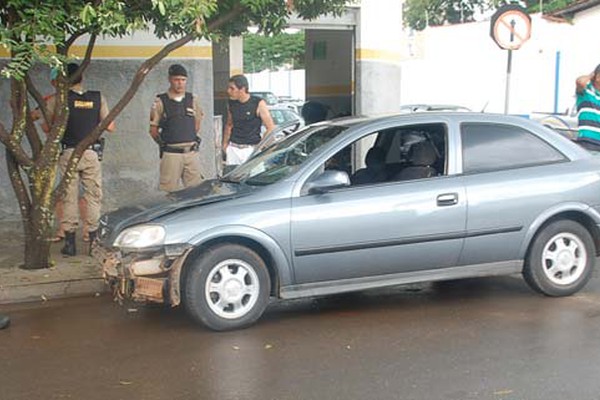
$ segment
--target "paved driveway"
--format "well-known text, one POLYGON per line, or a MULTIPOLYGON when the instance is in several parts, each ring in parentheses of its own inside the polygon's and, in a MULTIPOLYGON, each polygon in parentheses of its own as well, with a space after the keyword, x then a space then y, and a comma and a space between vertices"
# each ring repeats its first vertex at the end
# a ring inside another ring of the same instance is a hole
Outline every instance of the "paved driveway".
POLYGON ((192 324, 183 312, 153 308, 121 309, 107 296, 0 307, 0 312, 10 312, 14 325, 0 333, 0 384, 3 400, 24 399, 170 399, 431 399, 600 400, 600 280, 596 275, 584 291, 573 297, 557 299, 544 298, 531 292, 520 278, 507 277, 469 280, 398 288, 384 292, 365 293, 281 303, 271 307, 257 325, 245 330, 222 333, 214 333, 192 324))

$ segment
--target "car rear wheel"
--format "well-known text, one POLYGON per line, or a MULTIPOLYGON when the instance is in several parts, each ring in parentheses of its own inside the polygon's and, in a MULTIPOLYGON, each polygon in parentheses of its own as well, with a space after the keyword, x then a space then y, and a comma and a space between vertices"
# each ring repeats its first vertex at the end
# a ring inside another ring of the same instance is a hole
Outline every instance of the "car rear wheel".
POLYGON ((270 278, 265 264, 261 257, 250 249, 240 245, 230 244, 222 244, 209 249, 194 261, 185 275, 183 295, 183 302, 186 309, 193 319, 214 330, 219 331, 242 328, 253 324, 262 314, 268 304, 270 288, 270 278))
POLYGON ((582 288, 590 278, 593 271, 595 259, 595 249, 592 237, 585 227, 576 222, 568 220, 559 220, 549 224, 536 236, 527 257, 523 274, 526 281, 533 289, 543 294, 556 297, 574 294, 582 288))

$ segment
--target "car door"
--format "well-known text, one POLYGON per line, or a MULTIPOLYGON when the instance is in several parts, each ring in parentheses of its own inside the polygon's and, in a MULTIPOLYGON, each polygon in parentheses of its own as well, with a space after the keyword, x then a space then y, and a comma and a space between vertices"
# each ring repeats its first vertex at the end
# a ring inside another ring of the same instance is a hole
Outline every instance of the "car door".
POLYGON ((334 280, 360 278, 455 266, 462 246, 466 220, 466 200, 462 177, 443 175, 424 179, 405 181, 390 181, 344 188, 320 194, 305 194, 292 199, 291 228, 292 254, 296 284, 334 280))

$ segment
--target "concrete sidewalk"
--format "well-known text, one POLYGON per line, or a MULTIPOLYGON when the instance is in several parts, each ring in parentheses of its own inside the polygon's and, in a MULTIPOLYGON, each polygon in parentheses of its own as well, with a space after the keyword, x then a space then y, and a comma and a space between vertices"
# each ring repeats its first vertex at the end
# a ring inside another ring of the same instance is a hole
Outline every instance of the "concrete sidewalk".
POLYGON ((77 239, 77 249, 78 255, 74 257, 66 257, 60 254, 61 242, 53 243, 51 250, 51 260, 54 264, 51 268, 40 270, 26 270, 19 267, 23 262, 23 234, 20 222, 3 222, 0 228, 0 304, 33 301, 47 301, 53 299, 76 296, 95 296, 107 290, 102 279, 100 266, 96 264, 91 257, 86 256, 89 244, 82 241, 80 235, 77 239))

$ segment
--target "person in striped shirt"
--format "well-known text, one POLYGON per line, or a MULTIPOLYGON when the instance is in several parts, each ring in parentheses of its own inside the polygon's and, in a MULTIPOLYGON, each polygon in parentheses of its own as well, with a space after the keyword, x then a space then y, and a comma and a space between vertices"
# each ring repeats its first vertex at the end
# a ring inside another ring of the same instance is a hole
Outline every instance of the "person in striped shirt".
POLYGON ((586 142, 600 147, 600 63, 590 75, 579 76, 576 81, 576 90, 578 115, 579 135, 578 140, 582 142, 586 142))

